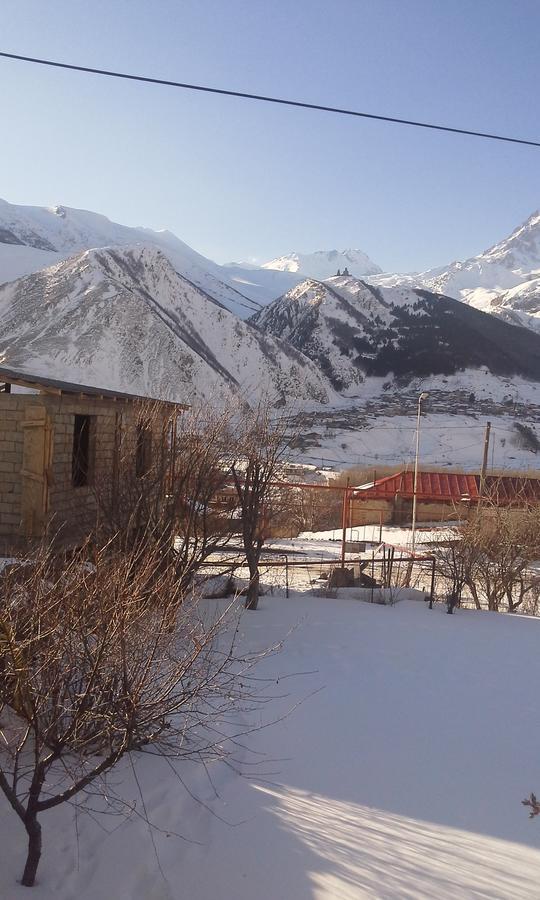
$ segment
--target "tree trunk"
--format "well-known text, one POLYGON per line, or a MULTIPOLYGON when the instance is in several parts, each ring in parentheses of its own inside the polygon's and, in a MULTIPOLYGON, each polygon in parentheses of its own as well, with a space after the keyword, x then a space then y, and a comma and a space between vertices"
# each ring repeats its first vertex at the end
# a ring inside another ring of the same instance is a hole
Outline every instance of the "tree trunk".
POLYGON ((21 882, 23 886, 33 886, 35 882, 35 878, 41 855, 42 845, 41 826, 38 821, 36 815, 33 815, 25 821, 25 826, 28 836, 28 852, 25 866, 21 882))
POLYGON ((471 592, 471 595, 475 604, 475 608, 478 610, 481 610, 481 603, 479 599, 477 590, 475 585, 473 581, 467 579, 466 583, 469 588, 471 592))
POLYGON ((247 591, 245 604, 245 608, 251 610, 256 610, 258 605, 259 591, 259 577, 260 579, 258 568, 255 568, 253 573, 250 565, 250 582, 247 591))

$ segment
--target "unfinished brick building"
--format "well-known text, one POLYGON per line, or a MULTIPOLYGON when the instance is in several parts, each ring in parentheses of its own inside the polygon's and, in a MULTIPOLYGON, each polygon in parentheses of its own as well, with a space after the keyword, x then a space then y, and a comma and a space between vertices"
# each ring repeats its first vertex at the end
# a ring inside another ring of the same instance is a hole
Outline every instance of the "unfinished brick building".
POLYGON ((159 414, 149 429, 143 410, 148 408, 148 398, 59 381, 0 368, 0 553, 14 551, 46 536, 63 544, 78 544, 91 532, 96 520, 96 484, 105 485, 110 492, 116 488, 121 460, 130 452, 134 474, 142 476, 156 447, 169 439, 171 423, 183 407, 175 404, 159 404, 159 414))

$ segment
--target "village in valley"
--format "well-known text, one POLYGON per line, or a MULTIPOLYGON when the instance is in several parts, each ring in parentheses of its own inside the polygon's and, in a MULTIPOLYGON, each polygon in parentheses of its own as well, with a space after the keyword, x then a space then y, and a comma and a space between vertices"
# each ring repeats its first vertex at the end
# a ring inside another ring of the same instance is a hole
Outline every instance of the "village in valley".
POLYGON ((93 17, 63 0, 44 17, 38 0, 8 1, 10 47, 0 47, 6 98, 6 181, 0 201, 0 900, 54 900, 533 900, 540 895, 540 219, 536 162, 540 140, 511 55, 492 72, 493 48, 520 45, 519 66, 536 76, 538 11, 527 0, 519 22, 499 0, 489 42, 479 9, 428 10, 423 3, 343 1, 339 41, 326 4, 277 2, 271 11, 245 1, 131 6, 129 18, 113 7, 93 17), (440 65, 458 46, 463 60, 459 74, 440 65), (50 193, 64 191, 68 205, 48 205, 50 193), (349 248, 282 251, 287 245, 349 248))

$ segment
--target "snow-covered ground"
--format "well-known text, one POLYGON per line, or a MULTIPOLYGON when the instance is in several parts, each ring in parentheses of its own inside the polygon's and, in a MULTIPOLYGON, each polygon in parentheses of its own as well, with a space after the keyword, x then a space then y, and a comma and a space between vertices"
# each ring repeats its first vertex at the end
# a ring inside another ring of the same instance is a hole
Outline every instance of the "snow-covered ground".
POLYGON ((393 381, 369 377, 359 388, 358 398, 348 398, 330 409, 298 415, 299 433, 305 441, 299 456, 302 461, 322 467, 330 466, 340 469, 357 466, 372 467, 374 472, 386 465, 410 466, 414 465, 418 396, 425 391, 430 395, 423 407, 420 429, 420 465, 441 468, 464 468, 478 471, 481 462, 486 424, 491 423, 488 463, 489 468, 526 470, 538 468, 538 454, 524 445, 515 425, 527 424, 540 434, 540 384, 523 378, 495 377, 484 368, 468 370, 442 378, 435 376, 413 379, 406 388, 393 381))
MULTIPOLYGON (((345 536, 347 542, 361 542, 378 543, 382 541, 386 544, 405 547, 412 543, 412 530, 406 527, 394 526, 365 525, 363 526, 354 526, 346 529, 345 536)), ((325 547, 329 543, 331 548, 336 549, 337 543, 341 544, 344 531, 340 528, 317 532, 304 532, 290 543, 304 552, 309 552, 310 547, 315 551, 322 543, 325 547)), ((438 523, 432 526, 426 525, 417 526, 416 547, 440 541, 452 535, 452 523, 438 523)))
MULTIPOLYGON (((133 757, 150 819, 163 830, 154 834, 154 847, 142 819, 96 821, 64 807, 44 814, 44 856, 34 900, 247 900, 358 900, 362 898, 410 898, 416 900, 530 900, 540 895, 540 822, 529 820, 520 800, 540 785, 540 721, 538 703, 540 622, 532 619, 460 610, 451 617, 417 600, 382 608, 353 600, 328 600, 297 592, 288 600, 276 594, 263 598, 259 610, 243 616, 242 641, 251 648, 266 646, 291 631, 281 654, 267 659, 263 673, 281 680, 277 691, 289 693, 268 715, 278 716, 298 701, 304 701, 278 724, 252 735, 246 742, 262 753, 259 766, 244 778, 218 766, 212 773, 219 797, 202 771, 185 763, 180 771, 192 791, 209 809, 190 799, 166 764, 152 757, 133 757), (308 673, 284 680, 285 674, 308 673)), ((28 890, 17 885, 24 853, 24 831, 2 797, 0 804, 0 895, 7 900, 28 895, 28 890)), ((128 761, 115 778, 126 799, 142 804, 128 761)))
MULTIPOLYGON (((383 416, 370 419, 356 429, 335 427, 330 422, 327 427, 317 426, 310 428, 313 444, 302 452, 301 459, 320 466, 332 465, 339 469, 358 466, 370 466, 375 471, 382 466, 394 465, 412 468, 414 461, 416 423, 413 416, 383 416)), ((444 469, 459 468, 478 471, 481 463, 484 434, 488 416, 453 415, 449 414, 426 414, 421 425, 420 465, 444 469)), ((526 470, 538 468, 538 454, 520 444, 514 422, 530 423, 536 434, 540 433, 537 411, 535 407, 529 419, 524 415, 513 417, 498 414, 491 417, 489 468, 526 470)))

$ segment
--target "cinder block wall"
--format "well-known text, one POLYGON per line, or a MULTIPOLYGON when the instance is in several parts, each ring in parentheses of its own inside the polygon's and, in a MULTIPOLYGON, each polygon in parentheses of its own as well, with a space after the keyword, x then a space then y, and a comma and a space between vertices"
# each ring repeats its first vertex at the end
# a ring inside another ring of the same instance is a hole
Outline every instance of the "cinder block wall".
POLYGON ((359 501, 353 501, 351 504, 351 526, 360 526, 368 524, 379 524, 382 516, 382 524, 391 524, 393 520, 393 515, 394 509, 392 500, 371 500, 370 498, 369 502, 359 501))
MULTIPOLYGON (((141 415, 145 415, 144 405, 99 398, 62 396, 39 394, 0 394, 0 552, 24 546, 30 533, 36 540, 47 525, 50 538, 56 537, 61 543, 74 544, 80 542, 93 529, 96 519, 96 491, 104 497, 110 491, 117 461, 120 473, 135 474, 136 464, 137 424, 141 415), (41 523, 36 529, 29 531, 22 521, 34 507, 34 498, 27 493, 29 479, 21 473, 28 461, 23 450, 25 443, 25 423, 30 419, 46 422, 52 443, 49 469, 44 472, 45 462, 41 469, 47 488, 45 494, 38 492, 38 497, 47 496, 47 516, 35 519, 41 523), (79 486, 73 484, 73 452, 75 415, 87 415, 91 417, 88 484, 79 486), (39 416, 32 416, 32 406, 40 408, 39 416)), ((153 421, 152 456, 158 453, 163 445, 163 431, 165 420, 158 415, 153 421)))
POLYGON ((38 400, 34 396, 21 394, 0 394, 0 536, 11 536, 19 532, 21 517, 21 505, 22 483, 21 473, 24 435, 23 424, 28 406, 38 400))
POLYGON ((417 504, 417 522, 434 522, 467 519, 470 514, 470 509, 468 504, 445 502, 434 503, 419 500, 417 504))
MULTIPOLYGON (((399 498, 395 500, 371 500, 363 502, 357 501, 352 503, 351 520, 353 526, 360 526, 366 524, 378 524, 382 512, 382 523, 389 525, 410 525, 412 518, 412 500, 399 498)), ((417 505, 417 513, 416 518, 418 523, 447 521, 461 519, 468 519, 470 515, 470 505, 466 503, 453 504, 449 502, 428 502, 419 499, 417 505)))
POLYGON ((93 528, 96 515, 96 484, 104 486, 111 481, 114 462, 115 432, 120 419, 124 430, 133 431, 133 409, 110 402, 90 399, 48 398, 44 402, 52 422, 53 436, 52 468, 49 495, 49 526, 51 535, 56 534, 61 540, 79 541, 93 528), (92 417, 92 426, 90 434, 90 475, 88 484, 75 487, 72 482, 73 443, 75 415, 88 415, 92 417))

